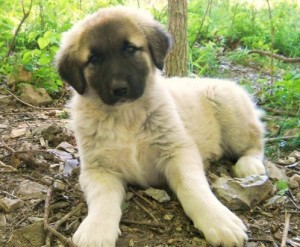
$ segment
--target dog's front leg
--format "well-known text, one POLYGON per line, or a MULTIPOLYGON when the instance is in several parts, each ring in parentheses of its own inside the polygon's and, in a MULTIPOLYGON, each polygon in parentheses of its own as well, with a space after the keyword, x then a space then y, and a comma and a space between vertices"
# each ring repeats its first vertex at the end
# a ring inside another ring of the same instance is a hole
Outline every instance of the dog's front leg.
POLYGON ((108 172, 98 171, 94 169, 82 171, 80 178, 80 184, 85 196, 88 206, 88 214, 75 233, 73 237, 74 243, 81 247, 114 247, 117 239, 120 232, 119 228, 119 224, 121 217, 121 205, 125 192, 124 186, 121 180, 118 176, 108 172))
POLYGON ((244 241, 247 240, 247 236, 245 232, 246 228, 241 220, 222 204, 213 194, 206 179, 201 159, 197 149, 191 148, 189 149, 181 150, 170 159, 166 167, 165 174, 169 184, 175 192, 183 207, 186 213, 192 220, 196 228, 202 231, 207 241, 214 246, 223 246, 230 247, 235 246, 239 247, 244 245, 244 241))

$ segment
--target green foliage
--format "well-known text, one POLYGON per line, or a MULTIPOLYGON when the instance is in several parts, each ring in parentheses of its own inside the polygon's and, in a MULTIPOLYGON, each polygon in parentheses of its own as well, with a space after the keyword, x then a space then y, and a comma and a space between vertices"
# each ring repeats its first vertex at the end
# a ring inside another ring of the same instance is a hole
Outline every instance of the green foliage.
POLYGON ((260 96, 265 100, 265 104, 273 108, 282 108, 288 111, 292 111, 296 112, 299 111, 300 93, 300 72, 287 72, 283 77, 283 79, 274 83, 273 85, 267 86, 262 90, 263 94, 260 96))
POLYGON ((280 180, 276 182, 276 186, 278 190, 277 194, 280 195, 284 195, 289 189, 288 182, 284 180, 280 180))

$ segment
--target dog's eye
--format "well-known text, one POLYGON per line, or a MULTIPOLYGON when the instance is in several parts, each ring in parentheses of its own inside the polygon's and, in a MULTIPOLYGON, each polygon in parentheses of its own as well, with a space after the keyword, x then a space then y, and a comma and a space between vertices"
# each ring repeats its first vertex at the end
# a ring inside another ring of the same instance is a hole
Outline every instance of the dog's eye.
POLYGON ((94 65, 100 62, 101 61, 101 57, 96 55, 91 55, 88 60, 88 64, 93 64, 94 65))
POLYGON ((138 48, 131 45, 129 45, 125 47, 124 51, 124 55, 129 56, 133 56, 138 49, 138 48))

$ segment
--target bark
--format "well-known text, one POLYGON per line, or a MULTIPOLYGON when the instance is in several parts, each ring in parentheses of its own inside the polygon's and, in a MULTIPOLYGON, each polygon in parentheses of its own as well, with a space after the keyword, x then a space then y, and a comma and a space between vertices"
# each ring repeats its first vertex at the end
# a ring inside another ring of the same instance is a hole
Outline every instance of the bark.
POLYGON ((187 69, 188 60, 187 55, 188 44, 187 43, 187 0, 168 0, 168 10, 169 18, 168 29, 171 34, 173 38, 173 46, 170 53, 168 55, 166 61, 166 74, 168 77, 177 76, 183 77, 187 75, 188 70, 187 69))

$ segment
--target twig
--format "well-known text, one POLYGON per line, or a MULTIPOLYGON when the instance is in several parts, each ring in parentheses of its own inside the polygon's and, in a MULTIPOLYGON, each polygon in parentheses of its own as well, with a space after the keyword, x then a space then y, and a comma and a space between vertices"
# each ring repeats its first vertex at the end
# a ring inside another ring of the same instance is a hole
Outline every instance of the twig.
POLYGON ((271 52, 270 61, 271 71, 270 69, 271 77, 271 84, 273 87, 274 79, 274 45, 275 33, 275 29, 273 23, 272 17, 272 13, 270 4, 269 0, 267 0, 268 10, 270 23, 271 33, 271 52))
POLYGON ((200 24, 200 28, 199 26, 198 31, 196 35, 195 39, 192 43, 191 47, 193 47, 197 41, 200 37, 201 32, 204 25, 204 23, 209 12, 211 8, 212 2, 212 0, 208 0, 207 6, 202 20, 200 24))
POLYGON ((84 203, 79 203, 76 207, 62 218, 55 223, 54 228, 55 229, 57 230, 61 224, 63 224, 65 222, 73 215, 83 207, 84 203))
POLYGON ((274 142, 278 141, 287 140, 299 138, 298 136, 280 136, 282 137, 267 138, 264 139, 265 142, 274 142))
POLYGON ((77 247, 72 241, 71 239, 67 238, 63 235, 54 229, 52 228, 48 225, 44 229, 48 231, 57 237, 65 246, 76 247, 77 247))
POLYGON ((32 7, 32 3, 33 1, 31 0, 30 3, 29 9, 26 13, 24 5, 24 1, 22 0, 22 4, 23 16, 14 34, 13 40, 12 41, 9 46, 8 53, 7 51, 6 58, 8 58, 9 57, 12 51, 16 41, 17 36, 21 28, 21 27, 25 21, 28 17, 30 13, 32 7))
POLYGON ((285 222, 283 234, 281 243, 280 247, 285 247, 286 245, 288 233, 290 221, 291 214, 287 213, 285 216, 285 222))
POLYGON ((134 198, 132 200, 135 202, 138 207, 139 207, 146 213, 157 223, 158 223, 158 221, 154 215, 146 208, 142 205, 134 198))
POLYGON ((122 218, 121 223, 127 224, 131 224, 142 225, 153 227, 160 227, 164 228, 165 226, 164 224, 149 222, 144 222, 138 221, 140 222, 134 221, 132 221, 123 219, 122 218))
POLYGON ((44 229, 50 233, 56 236, 64 245, 72 247, 76 247, 76 246, 72 241, 72 240, 67 238, 53 228, 49 226, 49 211, 51 198, 53 191, 53 186, 50 186, 48 189, 45 201, 44 220, 44 229))
POLYGON ((11 166, 4 164, 0 159, 0 165, 1 167, 9 169, 9 171, 13 171, 13 172, 17 171, 17 169, 11 166))
POLYGON ((52 194, 53 190, 53 186, 49 186, 49 187, 47 191, 45 202, 44 217, 44 228, 46 229, 47 225, 48 227, 49 221, 49 208, 52 194))
POLYGON ((17 152, 12 148, 7 145, 7 144, 2 141, 0 143, 3 145, 1 146, 0 147, 0 148, 4 148, 5 149, 11 153, 13 154, 17 152))
POLYGON ((26 102, 25 102, 19 98, 14 94, 8 90, 5 90, 5 92, 9 93, 11 95, 18 101, 25 105, 35 109, 42 110, 56 110, 59 108, 54 108, 40 107, 34 106, 26 102))
POLYGON ((131 188, 129 188, 129 190, 141 199, 150 205, 151 205, 152 208, 156 208, 156 205, 154 204, 146 198, 141 195, 135 191, 131 188))
POLYGON ((274 108, 266 107, 264 105, 263 109, 266 111, 271 112, 277 115, 285 115, 293 117, 298 117, 299 115, 299 113, 294 112, 290 112, 282 110, 272 109, 274 108))
POLYGON ((287 63, 299 63, 300 61, 300 57, 292 58, 288 58, 284 56, 276 54, 273 54, 269 52, 260 50, 251 50, 247 53, 249 54, 253 54, 254 53, 266 56, 272 57, 282 61, 282 62, 287 63))

